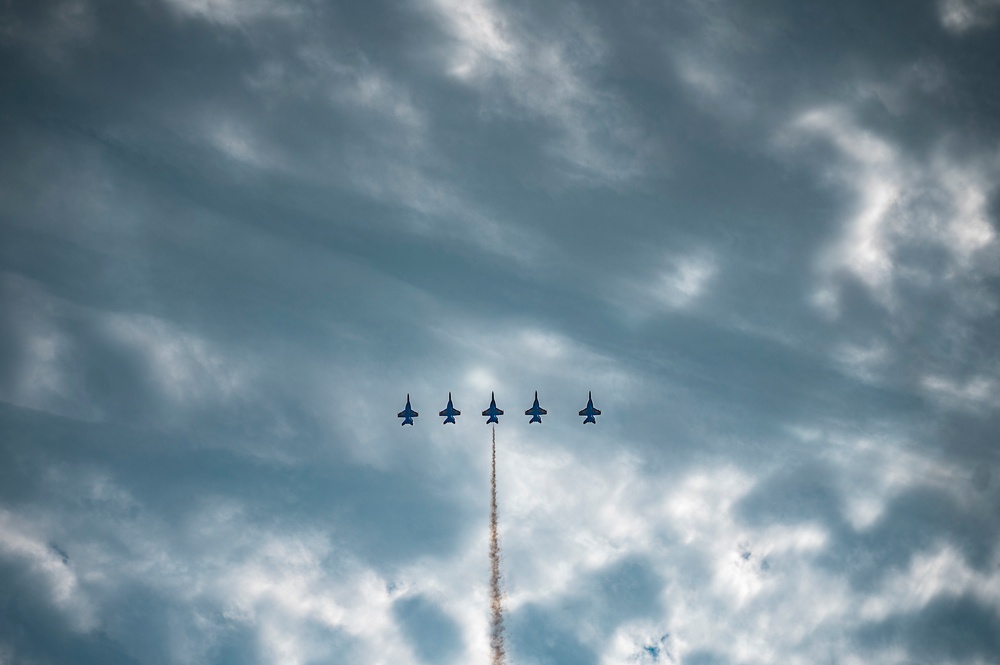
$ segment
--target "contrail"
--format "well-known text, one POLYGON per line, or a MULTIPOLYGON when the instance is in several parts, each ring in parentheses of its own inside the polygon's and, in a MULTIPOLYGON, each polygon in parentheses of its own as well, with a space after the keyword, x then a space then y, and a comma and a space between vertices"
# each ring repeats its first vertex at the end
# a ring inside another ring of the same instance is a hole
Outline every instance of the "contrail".
POLYGON ((491 568, 490 584, 491 606, 491 637, 492 665, 503 665, 505 661, 505 651, 500 562, 500 551, 498 533, 496 476, 496 454, 495 425, 492 432, 492 463, 491 486, 491 514, 490 519, 491 531, 490 548, 489 552, 491 568))

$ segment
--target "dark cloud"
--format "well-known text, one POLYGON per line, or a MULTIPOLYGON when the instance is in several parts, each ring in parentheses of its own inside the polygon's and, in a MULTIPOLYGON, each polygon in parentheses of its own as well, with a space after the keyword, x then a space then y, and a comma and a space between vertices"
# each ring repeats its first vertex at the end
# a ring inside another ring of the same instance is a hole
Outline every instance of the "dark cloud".
POLYGON ((989 514, 977 514, 963 510, 945 493, 924 488, 912 490, 902 494, 888 503, 884 514, 871 528, 856 534, 846 535, 839 548, 832 549, 827 553, 828 563, 838 570, 846 570, 858 586, 864 588, 882 576, 908 565, 917 553, 931 549, 935 543, 943 541, 950 543, 960 551, 966 563, 973 569, 990 573, 995 566, 993 559, 996 552, 996 526, 989 514))
POLYGON ((421 596, 398 600, 393 609, 409 639, 413 644, 417 654, 423 662, 440 663, 451 662, 460 651, 461 637, 457 626, 453 620, 431 601, 421 596))
POLYGON ((691 653, 685 657, 685 662, 695 665, 727 665, 730 661, 710 651, 704 651, 700 650, 691 653))
POLYGON ((132 665, 147 661, 135 658, 121 642, 102 630, 83 630, 68 624, 60 608, 50 602, 51 594, 44 583, 28 564, 0 560, 0 581, 5 589, 3 602, 0 606, 0 636, 4 649, 4 656, 14 662, 33 662, 51 664, 71 661, 83 664, 110 663, 117 665, 132 665))
POLYGON ((936 597, 920 610, 890 617, 882 622, 866 626, 859 632, 858 639, 867 648, 878 650, 901 646, 914 658, 946 659, 962 663, 994 658, 1000 649, 1000 617, 995 608, 987 606, 974 597, 962 596, 957 597, 936 597))
POLYGON ((545 663, 598 662, 599 647, 608 640, 618 626, 631 620, 660 616, 663 610, 660 596, 664 582, 650 563, 638 557, 631 557, 577 578, 568 592, 543 604, 530 604, 512 613, 509 619, 510 633, 509 643, 515 658, 541 658, 545 663))

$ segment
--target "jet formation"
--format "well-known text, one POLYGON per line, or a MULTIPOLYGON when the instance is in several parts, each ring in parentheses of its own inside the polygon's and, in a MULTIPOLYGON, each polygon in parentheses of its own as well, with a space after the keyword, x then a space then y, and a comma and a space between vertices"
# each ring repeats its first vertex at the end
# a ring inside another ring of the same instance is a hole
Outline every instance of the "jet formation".
MULTIPOLYGON (((579 412, 579 416, 584 417, 583 424, 596 424, 596 416, 601 416, 601 411, 593 406, 592 392, 588 391, 588 401, 586 407, 579 412)), ((532 406, 524 412, 526 416, 530 416, 529 424, 542 422, 542 416, 547 415, 547 411, 539 405, 538 391, 535 391, 534 400, 532 406)), ((449 391, 447 405, 438 415, 444 418, 443 424, 456 424, 456 417, 461 415, 461 411, 454 407, 452 396, 449 391)), ((499 423, 499 417, 504 415, 504 411, 497 407, 495 393, 491 393, 491 399, 489 407, 482 412, 482 416, 487 417, 487 423, 499 423)), ((411 406, 409 393, 407 396, 405 409, 396 415, 403 420, 401 425, 414 425, 413 419, 419 415, 411 406)))

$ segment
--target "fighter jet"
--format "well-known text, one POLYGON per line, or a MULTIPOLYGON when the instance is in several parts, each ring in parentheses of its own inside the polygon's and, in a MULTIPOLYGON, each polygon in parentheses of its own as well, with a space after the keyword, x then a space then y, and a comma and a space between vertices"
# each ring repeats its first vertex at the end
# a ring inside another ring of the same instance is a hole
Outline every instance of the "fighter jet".
POLYGON ((404 419, 401 425, 414 425, 413 418, 418 417, 418 413, 411 408, 409 394, 407 394, 407 399, 405 409, 398 413, 397 417, 404 419))
POLYGON ((595 408, 593 404, 591 392, 589 390, 588 395, 588 403, 585 409, 581 410, 579 413, 580 416, 586 416, 583 422, 585 424, 589 423, 596 424, 595 416, 601 415, 601 411, 595 408))
POLYGON ((482 416, 489 416, 487 423, 498 423, 498 417, 504 414, 503 410, 497 408, 495 401, 495 395, 491 391, 491 402, 490 407, 482 412, 482 416))
POLYGON ((528 424, 537 422, 541 424, 541 416, 547 414, 546 410, 541 408, 538 401, 537 391, 535 391, 534 403, 532 407, 525 411, 525 415, 529 415, 532 416, 528 424))
POLYGON ((449 395, 447 407, 443 410, 439 412, 439 416, 445 416, 444 424, 449 424, 447 423, 456 424, 455 416, 461 415, 460 411, 454 408, 450 391, 449 395))

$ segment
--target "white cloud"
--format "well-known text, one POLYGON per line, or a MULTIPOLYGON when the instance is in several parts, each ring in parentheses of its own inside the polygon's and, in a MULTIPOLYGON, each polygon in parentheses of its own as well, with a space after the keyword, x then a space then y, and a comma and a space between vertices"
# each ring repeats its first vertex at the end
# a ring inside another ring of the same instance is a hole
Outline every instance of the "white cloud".
POLYGON ((984 571, 972 569, 953 545, 939 542, 934 548, 918 553, 906 569, 892 574, 861 604, 860 613, 866 620, 881 621, 895 614, 903 614, 918 611, 934 600, 945 598, 956 599, 964 595, 975 597, 986 606, 1000 613, 1000 560, 984 571))
POLYGON ((74 566, 48 544, 42 526, 0 507, 0 557, 27 562, 32 572, 44 579, 50 596, 48 600, 57 608, 65 613, 74 630, 85 632, 93 629, 97 624, 96 609, 81 588, 79 577, 74 566))
POLYGON ((698 49, 687 51, 679 48, 673 57, 673 65, 681 81, 686 84, 692 93, 692 97, 705 112, 724 118, 728 122, 749 120, 758 110, 758 102, 754 100, 752 92, 731 68, 719 62, 721 53, 698 49))
POLYGON ((308 626, 311 622, 341 630, 365 643, 372 663, 413 662, 392 616, 393 597, 384 578, 356 563, 339 563, 335 574, 327 568, 329 559, 343 555, 332 550, 327 538, 319 535, 262 534, 256 553, 242 560, 231 561, 232 566, 220 565, 219 571, 227 571, 215 580, 200 580, 209 585, 209 594, 217 601, 224 600, 227 612, 257 627, 263 646, 277 662, 297 665, 332 655, 321 642, 310 639, 308 626))
POLYGON ((690 306, 701 296, 718 270, 717 264, 713 257, 704 253, 699 253, 683 256, 672 257, 667 261, 668 265, 652 288, 654 296, 669 308, 680 309, 690 306))
POLYGON ((628 268, 628 273, 602 283, 599 291, 609 305, 623 310, 630 318, 642 320, 653 314, 664 311, 694 311, 708 294, 720 270, 720 263, 715 254, 705 249, 699 249, 685 253, 656 254, 650 262, 634 260, 628 268))
POLYGON ((262 107, 272 112, 261 114, 259 108, 198 109, 198 116, 193 119, 195 130, 228 156, 257 167, 291 174, 308 182, 342 185, 344 178, 352 179, 366 188, 374 188, 367 177, 357 178, 373 163, 395 165, 395 169, 422 171, 434 161, 433 152, 426 144, 427 121, 424 111, 417 106, 409 89, 383 68, 373 64, 364 54, 346 59, 328 45, 324 36, 306 31, 298 45, 287 54, 270 54, 250 73, 244 76, 244 84, 257 96, 262 107), (291 100, 307 104, 320 100, 354 125, 363 141, 334 146, 324 135, 322 127, 318 127, 304 152, 301 145, 293 153, 273 131, 274 113, 287 108, 291 100))
POLYGON ((439 9, 443 17, 447 19, 459 40, 458 47, 451 55, 452 61, 448 72, 464 81, 478 77, 489 76, 494 69, 515 68, 519 57, 518 48, 510 34, 510 27, 490 0, 477 0, 473 2, 441 2, 439 9))
MULTIPOLYGON (((72 553, 72 563, 67 565, 19 515, 0 510, 0 556, 22 558, 49 582, 53 602, 81 632, 114 629, 106 621, 121 590, 140 587, 168 604, 213 608, 206 616, 196 612, 162 627, 171 636, 165 662, 205 662, 219 637, 218 625, 221 620, 248 628, 270 661, 298 665, 341 655, 330 651, 337 641, 316 635, 315 626, 341 631, 360 645, 363 663, 416 663, 391 614, 395 597, 386 579, 356 560, 351 552, 338 549, 328 533, 306 529, 275 530, 252 522, 247 510, 236 500, 206 495, 193 513, 182 516, 178 525, 164 523, 134 499, 127 510, 116 509, 103 502, 78 516, 89 532, 65 545, 72 553), (93 536, 110 529, 115 535, 115 548, 106 548, 93 536), (85 581, 86 597, 79 589, 85 581)), ((101 476, 98 488, 88 489, 89 482, 72 477, 75 470, 63 469, 50 480, 58 492, 82 491, 93 496, 124 494, 111 478, 101 476)), ((122 645, 133 646, 130 635, 113 635, 122 645)))
POLYGON ((399 82, 389 71, 372 63, 365 54, 345 61, 318 37, 309 37, 287 61, 269 60, 247 79, 247 85, 267 99, 290 95, 305 99, 321 98, 336 111, 348 116, 358 135, 336 146, 317 136, 308 154, 287 154, 260 132, 255 133, 236 119, 207 117, 208 139, 231 156, 278 170, 291 170, 301 179, 326 186, 350 186, 372 199, 391 202, 414 212, 399 221, 407 232, 464 245, 517 263, 526 270, 537 266, 533 259, 549 245, 545 238, 531 235, 493 213, 448 179, 454 165, 448 164, 429 139, 428 130, 431 122, 406 85, 399 82))
POLYGON ((230 157, 234 159, 257 167, 276 166, 274 158, 268 155, 255 134, 245 126, 243 126, 234 119, 230 118, 214 122, 206 132, 210 142, 230 157))
POLYGON ((892 355, 890 348, 883 341, 875 339, 865 344, 857 343, 840 343, 833 350, 833 356, 836 361, 848 374, 870 383, 877 383, 880 378, 892 355))
POLYGON ((954 33, 961 34, 973 29, 987 27, 994 24, 997 11, 1000 10, 1000 0, 939 0, 938 5, 939 17, 945 28, 954 33))
POLYGON ((292 93, 305 98, 324 97, 337 107, 359 111, 369 120, 373 114, 382 119, 392 135, 388 140, 375 135, 368 137, 376 143, 403 140, 405 148, 422 147, 427 121, 424 111, 417 107, 407 86, 394 78, 387 70, 374 64, 364 55, 345 60, 326 44, 320 35, 311 37, 294 51, 294 60, 284 64, 274 61, 266 61, 259 72, 246 78, 251 87, 279 93, 292 93))
POLYGON ((18 313, 9 323, 17 348, 16 369, 0 389, 0 398, 13 404, 59 415, 93 421, 104 420, 114 408, 102 390, 94 391, 89 381, 93 380, 83 360, 107 342, 116 351, 138 359, 145 372, 138 375, 126 373, 118 377, 120 391, 153 389, 170 405, 168 411, 179 409, 197 411, 238 401, 246 397, 256 375, 249 362, 232 356, 230 350, 165 320, 148 315, 105 311, 68 302, 47 292, 39 283, 8 273, 0 279, 0 292, 6 292, 18 313))
MULTIPOLYGON (((941 595, 975 594, 994 605, 1000 577, 971 570, 946 543, 917 553, 906 571, 888 576, 876 589, 854 589, 841 573, 816 561, 836 544, 822 523, 812 520, 772 525, 745 522, 740 501, 760 488, 761 470, 716 463, 654 474, 623 445, 597 447, 585 456, 556 428, 534 429, 530 438, 516 428, 502 427, 498 437, 501 530, 508 612, 515 613, 530 603, 545 605, 576 596, 579 581, 629 558, 643 562, 662 583, 662 611, 620 623, 607 640, 585 620, 569 629, 605 663, 649 662, 646 647, 656 647, 680 662, 696 651, 708 650, 732 661, 761 665, 779 661, 805 665, 828 653, 852 654, 851 632, 866 622, 912 610, 941 595)), ((51 573, 53 593, 69 599, 65 612, 92 606, 92 616, 103 616, 104 603, 114 603, 116 589, 140 582, 166 601, 209 609, 202 623, 170 625, 172 660, 203 659, 218 638, 211 627, 221 620, 244 627, 272 661, 297 664, 336 656, 328 651, 337 639, 316 637, 315 626, 349 636, 358 662, 411 664, 418 662, 392 609, 397 601, 418 595, 432 601, 459 627, 464 647, 456 659, 466 662, 487 658, 487 534, 485 509, 480 527, 465 530, 463 540, 443 555, 414 558, 393 567, 392 578, 363 561, 341 535, 315 523, 266 524, 236 497, 203 494, 192 511, 162 523, 104 473, 73 481, 79 470, 67 464, 48 480, 56 491, 93 498, 77 527, 92 535, 112 526, 120 545, 108 549, 88 535, 85 543, 72 543, 74 577, 66 576, 38 533, 26 538, 23 518, 0 512, 0 554, 25 557, 51 573), (87 602, 79 600, 77 577, 89 580, 87 602)), ((928 483, 954 489, 953 470, 897 441, 855 439, 817 432, 812 443, 820 442, 847 499, 870 487, 867 498, 882 506, 898 493, 928 483)), ((485 506, 488 445, 462 461, 480 482, 470 483, 468 501, 485 506)), ((426 453, 448 459, 451 451, 432 446, 426 453)), ((853 525, 862 530, 873 522, 870 516, 853 525)), ((556 350, 572 348, 562 339, 551 344, 556 350)))
MULTIPOLYGON (((501 395, 512 393, 530 396, 533 390, 552 385, 579 385, 601 387, 605 392, 602 398, 611 404, 627 401, 641 383, 641 379, 631 375, 611 357, 576 339, 542 327, 503 323, 484 326, 479 322, 450 320, 447 328, 439 327, 434 330, 460 360, 461 376, 469 390, 496 391, 501 395), (521 377, 515 383, 508 377, 521 377)), ((572 399, 563 395, 549 395, 549 399, 572 399)), ((582 391, 584 402, 577 409, 585 405, 586 394, 582 391)), ((521 408, 530 406, 530 401, 521 408)))
POLYGON ((911 441, 891 433, 872 431, 859 434, 850 432, 811 430, 789 427, 789 431, 806 446, 811 448, 820 447, 822 459, 829 463, 834 471, 828 480, 836 487, 843 502, 844 516, 855 530, 862 531, 870 527, 885 515, 886 508, 893 500, 906 492, 921 489, 931 489, 949 496, 958 504, 964 504, 969 498, 967 482, 963 481, 965 474, 954 464, 944 461, 931 451, 923 450, 911 441))
POLYGON ((248 384, 250 376, 249 368, 243 363, 233 362, 221 349, 206 340, 171 323, 149 315, 116 313, 105 316, 102 323, 111 338, 138 351, 151 371, 152 379, 164 395, 179 405, 204 404, 208 401, 226 401, 238 396, 248 384))
POLYGON ((935 375, 925 376, 921 382, 921 386, 931 397, 948 406, 966 411, 992 410, 1000 408, 1000 380, 995 376, 983 374, 977 374, 964 380, 935 375))
POLYGON ((597 87, 586 73, 599 64, 606 48, 595 26, 588 24, 580 14, 564 6, 558 31, 534 32, 530 20, 513 12, 505 12, 489 0, 462 1, 436 0, 436 11, 454 37, 447 59, 446 71, 458 81, 488 93, 490 112, 504 115, 524 112, 550 123, 558 137, 550 146, 556 156, 570 166, 575 176, 615 183, 634 178, 642 173, 651 148, 626 107, 617 97, 597 87))
POLYGON ((838 275, 850 274, 864 284, 875 299, 893 313, 899 308, 897 286, 902 280, 924 287, 936 282, 956 283, 975 277, 983 264, 981 256, 998 254, 996 235, 988 220, 987 206, 996 169, 990 163, 960 162, 941 149, 928 164, 909 157, 887 140, 859 126, 846 110, 830 107, 810 110, 796 118, 790 131, 825 139, 838 151, 844 162, 824 169, 833 181, 844 184, 855 196, 854 210, 844 224, 842 236, 822 254, 818 267, 822 279, 814 300, 833 315, 839 308, 838 275), (938 250, 948 258, 944 269, 939 271, 921 261, 904 257, 905 250, 938 250))
POLYGON ((10 327, 9 333, 15 341, 12 352, 17 354, 15 368, 5 380, 0 392, 0 399, 16 405, 60 415, 88 420, 98 420, 101 416, 100 409, 87 399, 79 378, 73 370, 73 360, 78 351, 73 336, 64 331, 61 319, 74 309, 71 305, 50 295, 38 283, 10 273, 0 274, 0 291, 8 304, 9 319, 2 322, 10 327))
POLYGON ((265 18, 297 16, 300 12, 296 4, 271 0, 162 0, 169 6, 183 16, 197 18, 228 27, 236 27, 250 21, 265 18))

